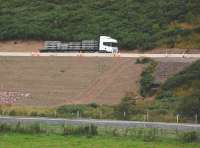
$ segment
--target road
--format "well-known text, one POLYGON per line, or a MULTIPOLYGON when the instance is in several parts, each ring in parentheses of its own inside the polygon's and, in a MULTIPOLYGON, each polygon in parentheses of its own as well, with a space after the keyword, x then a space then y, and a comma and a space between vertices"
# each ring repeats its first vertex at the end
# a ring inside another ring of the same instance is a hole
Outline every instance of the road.
POLYGON ((51 118, 41 118, 21 117, 14 117, 4 116, 0 116, 0 123, 9 123, 9 124, 21 122, 23 123, 30 124, 36 123, 52 125, 84 125, 93 124, 100 127, 107 127, 126 128, 152 128, 167 129, 181 131, 200 131, 200 125, 198 124, 185 124, 169 123, 153 122, 149 122, 129 121, 125 121, 109 120, 105 120, 85 119, 71 119, 51 118))
POLYGON ((39 56, 43 57, 50 56, 56 56, 73 57, 114 57, 131 58, 138 58, 142 57, 157 58, 167 58, 165 57, 172 58, 200 58, 200 54, 144 54, 126 53, 48 53, 30 52, 0 52, 0 56, 17 56, 21 57, 34 56, 39 56))

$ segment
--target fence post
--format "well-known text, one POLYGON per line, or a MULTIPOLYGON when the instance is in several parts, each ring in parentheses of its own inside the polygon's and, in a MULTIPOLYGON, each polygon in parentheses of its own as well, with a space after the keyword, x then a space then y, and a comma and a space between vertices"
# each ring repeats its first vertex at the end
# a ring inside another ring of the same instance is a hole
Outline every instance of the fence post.
POLYGON ((124 120, 126 117, 126 112, 124 110, 124 120))
POLYGON ((57 117, 57 111, 55 109, 54 116, 57 117))
POLYGON ((99 114, 100 112, 100 119, 102 119, 102 111, 100 110, 99 114))
POLYGON ((79 118, 80 114, 78 109, 77 114, 77 118, 79 118))
POLYGON ((178 113, 176 117, 177 123, 179 123, 179 115, 178 113))
POLYGON ((149 112, 147 110, 146 120, 149 121, 149 112))
POLYGON ((196 112, 195 119, 195 123, 198 124, 198 114, 196 112))

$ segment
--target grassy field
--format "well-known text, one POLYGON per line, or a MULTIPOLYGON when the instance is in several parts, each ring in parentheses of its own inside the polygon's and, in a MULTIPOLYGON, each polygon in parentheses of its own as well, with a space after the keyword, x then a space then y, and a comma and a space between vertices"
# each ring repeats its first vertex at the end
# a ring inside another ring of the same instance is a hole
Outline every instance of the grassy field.
POLYGON ((0 148, 28 148, 26 147, 33 148, 46 148, 44 147, 53 148, 62 148, 64 147, 69 148, 73 147, 73 148, 77 147, 86 148, 94 148, 92 147, 99 148, 107 147, 112 148, 124 148, 128 147, 141 148, 181 148, 199 148, 200 144, 200 143, 193 143, 189 144, 178 142, 175 140, 168 139, 155 141, 156 142, 144 142, 143 140, 126 137, 97 136, 95 137, 89 138, 82 136, 70 136, 48 135, 37 135, 17 134, 0 134, 0 148))

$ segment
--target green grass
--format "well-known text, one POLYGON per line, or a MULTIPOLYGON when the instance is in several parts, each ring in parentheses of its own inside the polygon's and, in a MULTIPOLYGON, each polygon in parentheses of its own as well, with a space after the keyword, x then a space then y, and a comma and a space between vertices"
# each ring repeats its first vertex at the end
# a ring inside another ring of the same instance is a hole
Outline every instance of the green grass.
POLYGON ((136 148, 192 148, 198 148, 200 147, 200 143, 195 143, 187 144, 178 142, 175 140, 168 139, 152 142, 143 142, 142 140, 129 137, 120 137, 102 136, 98 136, 90 138, 89 138, 82 136, 70 136, 64 137, 66 136, 52 135, 37 135, 17 134, 13 134, 9 133, 11 134, 0 134, 0 148, 47 148, 45 147, 52 148, 77 148, 75 147, 84 148, 127 148, 133 147, 136 148))

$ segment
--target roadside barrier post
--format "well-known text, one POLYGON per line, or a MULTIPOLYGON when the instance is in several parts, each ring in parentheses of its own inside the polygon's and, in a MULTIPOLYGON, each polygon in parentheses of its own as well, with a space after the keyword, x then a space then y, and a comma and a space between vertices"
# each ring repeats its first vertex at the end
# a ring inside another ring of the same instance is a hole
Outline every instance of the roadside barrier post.
POLYGON ((195 123, 198 124, 198 114, 196 112, 195 119, 195 123))
POLYGON ((176 117, 177 123, 179 123, 179 115, 178 113, 176 117))
POLYGON ((124 120, 126 117, 126 112, 124 112, 124 120))
POLYGON ((54 116, 57 117, 57 111, 55 109, 54 116))
POLYGON ((77 118, 79 118, 80 114, 79 110, 78 112, 77 110, 77 118))
POLYGON ((146 121, 146 115, 144 115, 144 121, 146 121))
POLYGON ((100 120, 102 117, 102 111, 100 111, 99 114, 100 120))
POLYGON ((146 119, 148 122, 149 120, 149 112, 147 110, 146 119))

